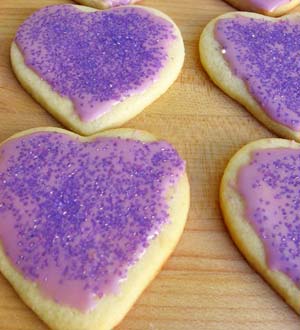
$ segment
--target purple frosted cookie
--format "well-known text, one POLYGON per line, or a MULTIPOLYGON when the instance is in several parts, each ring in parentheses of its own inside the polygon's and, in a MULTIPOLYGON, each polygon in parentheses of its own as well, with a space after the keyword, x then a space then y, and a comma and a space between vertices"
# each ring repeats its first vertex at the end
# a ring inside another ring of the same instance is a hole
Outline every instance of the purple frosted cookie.
POLYGON ((300 145, 292 141, 281 139, 265 139, 253 142, 242 148, 230 161, 224 173, 221 185, 220 194, 221 207, 225 221, 231 235, 237 246, 249 262, 298 314, 300 314, 300 202, 299 194, 300 180, 300 145))
POLYGON ((253 115, 267 127, 281 136, 300 141, 300 96, 299 92, 300 78, 300 15, 296 14, 277 19, 250 13, 230 13, 219 17, 208 24, 201 35, 200 44, 200 55, 202 64, 212 79, 223 91, 246 107, 253 115))
POLYGON ((300 0, 224 0, 235 7, 240 10, 257 12, 265 15, 272 16, 281 16, 300 4, 300 0))
POLYGON ((11 49, 12 66, 17 77, 25 89, 42 105, 61 122, 73 130, 87 136, 103 129, 119 126, 140 112, 167 90, 177 77, 183 64, 184 56, 184 46, 179 30, 169 17, 154 9, 139 7, 125 6, 103 11, 81 6, 65 5, 57 5, 43 8, 32 15, 19 27, 11 49))
POLYGON ((83 5, 100 9, 106 9, 114 7, 122 6, 126 5, 130 5, 138 2, 142 0, 73 0, 76 2, 83 5))
POLYGON ((0 269, 22 298, 50 328, 58 330, 110 330, 120 322, 138 297, 157 273, 174 248, 184 228, 189 206, 189 186, 185 170, 185 163, 174 148, 165 141, 158 141, 149 133, 131 129, 110 130, 87 139, 62 129, 38 128, 15 135, 0 145, 0 269))

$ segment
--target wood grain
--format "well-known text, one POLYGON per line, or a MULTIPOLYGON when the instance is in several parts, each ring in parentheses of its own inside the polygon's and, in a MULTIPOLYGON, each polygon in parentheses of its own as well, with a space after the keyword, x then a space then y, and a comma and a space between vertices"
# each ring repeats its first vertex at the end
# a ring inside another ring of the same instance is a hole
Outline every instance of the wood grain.
MULTIPOLYGON (((299 318, 248 265, 232 243, 224 226, 218 205, 218 193, 220 178, 228 160, 245 143, 261 138, 273 136, 270 132, 264 128, 239 105, 225 95, 213 85, 201 68, 198 53, 198 38, 205 24, 211 19, 233 9, 220 0, 145 0, 142 4, 162 10, 172 17, 180 27, 184 37, 186 49, 186 60, 181 76, 166 94, 125 126, 148 130, 156 135, 173 143, 187 161, 191 185, 192 199, 191 208, 186 229, 178 247, 161 272, 145 292, 125 319, 115 330, 252 330, 299 330, 299 318)), ((21 87, 13 75, 9 60, 9 50, 10 44, 19 24, 35 10, 46 5, 70 2, 57 0, 0 0, 0 141, 17 132, 32 127, 43 126, 61 126, 40 107, 21 87)), ((48 329, 20 300, 4 278, 0 276, 0 330, 43 330, 48 329)))

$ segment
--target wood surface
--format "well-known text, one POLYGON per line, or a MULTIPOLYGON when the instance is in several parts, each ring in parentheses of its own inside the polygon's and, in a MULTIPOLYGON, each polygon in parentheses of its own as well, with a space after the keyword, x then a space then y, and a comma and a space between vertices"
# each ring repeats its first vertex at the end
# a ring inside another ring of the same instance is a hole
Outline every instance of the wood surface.
MULTIPOLYGON (((299 330, 300 319, 264 281, 248 265, 232 242, 225 228, 219 207, 218 189, 222 173, 230 157, 245 144, 256 139, 274 136, 261 125, 241 106, 222 93, 208 78, 201 67, 198 54, 198 42, 201 31, 211 18, 234 9, 220 0, 144 0, 142 4, 160 9, 172 17, 179 26, 183 34, 186 48, 186 60, 182 73, 177 81, 164 96, 147 108, 144 112, 123 126, 148 130, 156 135, 173 143, 187 162, 191 186, 191 208, 186 228, 178 247, 157 277, 140 298, 124 320, 115 330, 283 330, 299 330)), ((67 0, 0 0, 0 141, 21 130, 39 126, 60 126, 58 122, 40 107, 21 87, 15 78, 10 67, 9 52, 11 42, 18 27, 33 11, 46 5, 72 2, 67 0)), ((4 278, 0 275, 0 330, 47 330, 46 326, 27 308, 4 278)))

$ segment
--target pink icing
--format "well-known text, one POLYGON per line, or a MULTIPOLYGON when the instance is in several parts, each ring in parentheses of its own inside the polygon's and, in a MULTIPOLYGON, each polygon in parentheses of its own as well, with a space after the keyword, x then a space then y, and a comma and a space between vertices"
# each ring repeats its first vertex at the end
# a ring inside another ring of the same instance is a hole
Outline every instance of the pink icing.
POLYGON ((242 3, 243 1, 243 6, 249 10, 253 11, 262 10, 266 11, 271 12, 275 10, 279 7, 289 3, 292 0, 241 0, 242 3))
POLYGON ((240 168, 238 175, 237 189, 244 201, 246 218, 253 227, 263 244, 265 249, 267 263, 271 270, 284 272, 296 285, 300 286, 300 186, 300 150, 282 148, 280 149, 270 149, 258 150, 251 154, 251 161, 246 165, 240 168))

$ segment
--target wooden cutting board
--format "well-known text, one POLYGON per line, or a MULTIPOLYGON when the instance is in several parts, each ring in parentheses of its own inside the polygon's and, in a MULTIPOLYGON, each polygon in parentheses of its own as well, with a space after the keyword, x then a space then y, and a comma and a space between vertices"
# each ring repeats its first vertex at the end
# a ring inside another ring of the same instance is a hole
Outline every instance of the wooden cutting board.
MULTIPOLYGON (((187 161, 191 187, 191 208, 186 228, 178 247, 157 277, 140 298, 124 320, 115 330, 275 330, 298 330, 300 326, 300 319, 262 279, 249 267, 232 242, 224 226, 218 203, 218 189, 223 170, 231 156, 244 144, 259 138, 272 137, 271 133, 265 129, 239 105, 224 94, 211 83, 200 64, 198 53, 198 40, 203 27, 214 17, 233 9, 220 0, 145 0, 142 4, 162 10, 174 19, 182 31, 186 48, 186 61, 181 75, 168 92, 136 118, 128 122, 125 126, 148 130, 156 135, 173 143, 187 161)), ((0 141, 21 130, 41 126, 61 126, 48 114, 23 90, 13 75, 9 60, 9 47, 19 24, 35 10, 46 5, 72 2, 67 0, 0 0, 0 141)), ((5 279, 0 275, 0 330, 44 330, 48 328, 21 301, 5 279)))

